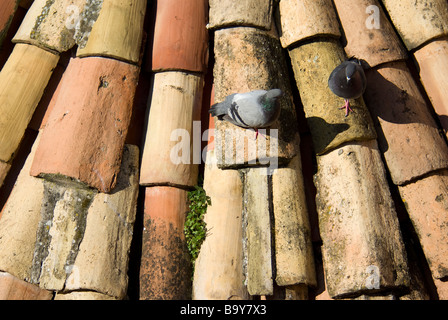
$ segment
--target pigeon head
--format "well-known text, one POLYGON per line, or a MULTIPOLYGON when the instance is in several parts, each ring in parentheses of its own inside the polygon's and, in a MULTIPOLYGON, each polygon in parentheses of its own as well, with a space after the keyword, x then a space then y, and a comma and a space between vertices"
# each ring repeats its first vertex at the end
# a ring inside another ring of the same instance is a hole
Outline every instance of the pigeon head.
POLYGON ((260 102, 263 108, 270 110, 275 107, 275 105, 277 98, 281 97, 283 93, 280 89, 272 89, 268 91, 265 94, 260 97, 260 102))
POLYGON ((345 70, 345 71, 347 82, 349 82, 353 79, 352 78, 356 71, 356 65, 352 64, 348 64, 345 70))
POLYGON ((366 78, 363 69, 361 65, 358 61, 353 60, 349 60, 344 62, 339 65, 332 71, 328 80, 328 85, 331 91, 338 96, 347 99, 354 99, 360 97, 363 93, 366 87, 366 78))

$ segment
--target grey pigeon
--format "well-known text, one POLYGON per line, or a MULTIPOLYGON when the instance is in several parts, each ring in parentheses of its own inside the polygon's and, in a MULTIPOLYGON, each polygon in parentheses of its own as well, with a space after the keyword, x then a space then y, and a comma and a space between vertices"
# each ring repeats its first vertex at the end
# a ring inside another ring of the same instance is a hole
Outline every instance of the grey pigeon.
POLYGON ((257 90, 245 93, 237 93, 227 96, 223 102, 212 105, 209 112, 212 116, 217 116, 219 120, 227 121, 237 126, 244 128, 253 128, 256 132, 256 138, 258 134, 258 129, 269 127, 279 117, 281 108, 277 100, 282 94, 281 89, 272 89, 268 91, 264 90, 257 90))
POLYGON ((333 70, 328 80, 328 85, 331 91, 338 96, 345 99, 345 104, 339 109, 346 109, 346 114, 344 115, 348 117, 349 111, 353 111, 350 107, 349 99, 355 99, 360 97, 364 92, 366 88, 366 77, 359 60, 352 58, 342 63, 333 70))

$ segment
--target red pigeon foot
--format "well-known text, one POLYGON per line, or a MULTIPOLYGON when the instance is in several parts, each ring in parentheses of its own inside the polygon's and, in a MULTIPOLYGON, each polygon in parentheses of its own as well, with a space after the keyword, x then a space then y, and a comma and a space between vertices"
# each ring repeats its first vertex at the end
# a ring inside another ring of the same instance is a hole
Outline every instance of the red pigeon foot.
POLYGON ((350 105, 349 100, 345 99, 345 103, 344 106, 343 106, 338 109, 344 109, 345 107, 346 111, 345 115, 346 117, 348 116, 350 111, 353 112, 354 112, 350 107, 350 105))

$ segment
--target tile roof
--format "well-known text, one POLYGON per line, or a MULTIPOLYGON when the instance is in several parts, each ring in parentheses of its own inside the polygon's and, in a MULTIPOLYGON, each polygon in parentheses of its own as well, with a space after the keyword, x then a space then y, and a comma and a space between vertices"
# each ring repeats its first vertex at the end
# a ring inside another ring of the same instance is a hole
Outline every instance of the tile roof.
POLYGON ((444 0, 411 1, 367 0, 184 0, 146 1, 82 0, 30 1, 4 0, 0 5, 0 299, 9 299, 332 299, 391 300, 448 299, 447 231, 448 191, 447 99, 448 81, 448 3, 444 0), (280 118, 261 135, 209 117, 208 108, 233 93, 275 87, 283 90, 280 118), (329 90, 326 79, 334 68, 351 55, 362 60, 368 85, 363 97, 350 101, 354 112, 347 117, 338 108, 344 101, 329 90), (211 201, 204 218, 208 231, 192 271, 184 230, 189 193, 199 182, 198 176, 204 176, 203 187, 211 201))

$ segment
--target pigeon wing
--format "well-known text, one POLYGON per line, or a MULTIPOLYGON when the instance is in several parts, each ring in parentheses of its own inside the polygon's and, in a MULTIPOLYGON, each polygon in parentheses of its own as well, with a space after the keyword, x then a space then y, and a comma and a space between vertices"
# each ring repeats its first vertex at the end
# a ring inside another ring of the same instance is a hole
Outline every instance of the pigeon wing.
POLYGON ((260 103, 260 97, 267 92, 264 90, 258 90, 242 94, 236 94, 234 97, 231 105, 226 116, 224 116, 224 119, 238 126, 245 128, 258 128, 264 125, 265 120, 265 116, 263 112, 263 109, 260 103))
POLYGON ((228 111, 232 104, 233 99, 236 94, 232 94, 228 96, 227 96, 225 100, 222 102, 214 104, 210 107, 209 112, 212 116, 216 116, 220 119, 222 119, 228 112, 228 111))

